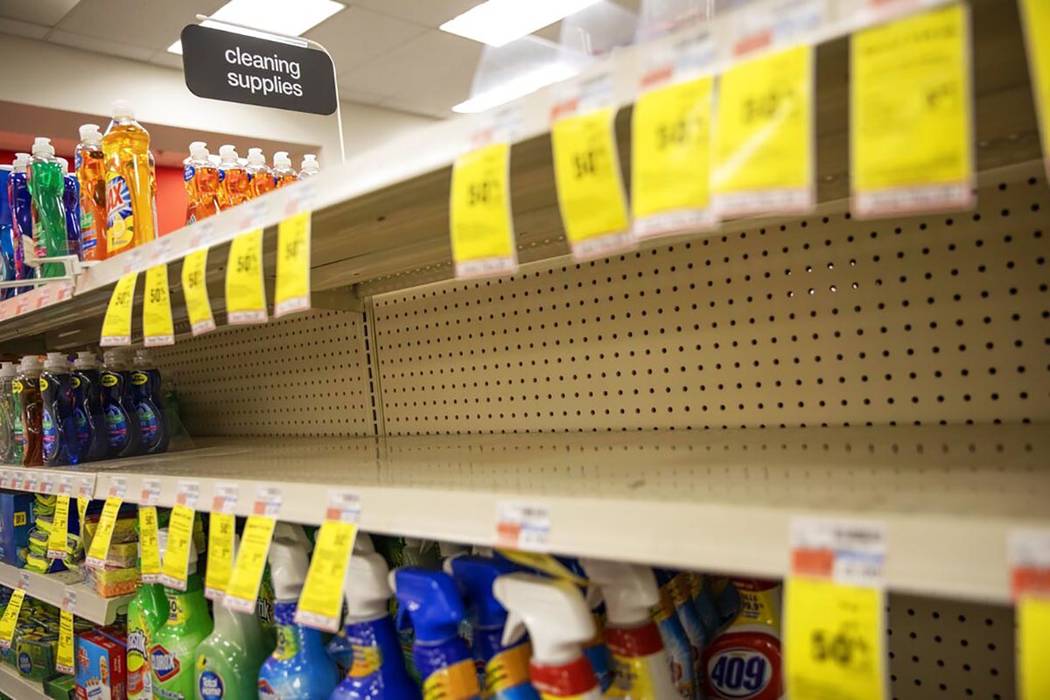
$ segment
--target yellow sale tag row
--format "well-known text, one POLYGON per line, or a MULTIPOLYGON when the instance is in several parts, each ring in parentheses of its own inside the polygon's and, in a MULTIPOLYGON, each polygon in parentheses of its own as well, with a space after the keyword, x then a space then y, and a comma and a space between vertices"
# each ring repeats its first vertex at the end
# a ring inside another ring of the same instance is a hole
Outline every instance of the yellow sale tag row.
POLYGON ((167 543, 163 559, 161 579, 165 586, 178 590, 186 590, 189 563, 195 515, 194 508, 181 504, 176 504, 170 514, 167 543))
POLYGON ((160 557, 158 537, 158 521, 157 508, 153 506, 140 506, 138 510, 141 569, 141 578, 144 583, 158 583, 161 579, 162 567, 160 557))
POLYGON ((146 271, 144 300, 143 305, 143 325, 144 345, 148 347, 163 346, 174 344, 174 331, 168 277, 167 264, 162 264, 150 268, 146 271))
POLYGON ((119 346, 130 345, 131 339, 132 310, 138 273, 132 272, 121 277, 117 282, 108 304, 102 327, 100 346, 119 346))
POLYGON ((965 208, 973 205, 973 109, 969 33, 969 10, 960 3, 855 33, 851 38, 850 129, 853 210, 859 217, 928 210, 965 208))
POLYGON ((311 226, 311 212, 301 212, 285 219, 278 224, 278 232, 274 314, 276 318, 293 313, 310 309, 311 226))
POLYGON ((1022 20, 1024 27, 1029 63, 1037 114, 1039 118, 1041 138, 1048 176, 1050 176, 1050 45, 1047 41, 1047 27, 1050 27, 1050 3, 1045 0, 1019 0, 1022 20))
POLYGON ((460 156, 453 164, 450 206, 451 249, 457 277, 465 278, 496 274, 510 274, 517 270, 517 257, 509 186, 510 144, 503 142, 489 144, 460 156))
POLYGON ((207 289, 206 279, 208 248, 189 253, 183 260, 181 275, 181 280, 185 303, 191 330, 194 336, 200 335, 211 331, 216 328, 207 289))
POLYGON ((10 648, 12 643, 13 637, 25 596, 25 591, 22 587, 13 591, 8 603, 0 620, 0 648, 5 650, 10 648))
POLYGON ((562 117, 556 116, 551 128, 551 135, 556 185, 560 210, 567 238, 576 258, 582 259, 600 256, 630 247, 633 242, 628 230, 629 223, 626 197, 622 180, 614 129, 614 107, 604 107, 585 113, 562 117))
POLYGON ((55 668, 60 673, 70 675, 75 674, 74 641, 74 633, 73 614, 66 610, 60 610, 60 617, 57 654, 55 668))
POLYGON ((90 545, 86 559, 86 564, 89 568, 104 569, 110 546, 117 518, 122 502, 121 497, 109 496, 105 501, 95 533, 90 545))
POLYGON ((340 520, 326 519, 319 530, 309 568, 299 600, 295 618, 297 623, 310 627, 336 633, 341 625, 343 588, 358 527, 355 523, 340 520))
POLYGON ((274 517, 266 515, 253 515, 248 518, 245 526, 235 564, 228 583, 224 600, 226 607, 238 612, 253 613, 276 522, 274 517))
POLYGON ((209 516, 209 525, 205 590, 206 597, 213 600, 221 599, 225 593, 233 569, 234 561, 235 516, 227 513, 212 512, 209 516))
POLYGON ((263 229, 257 229, 238 235, 231 243, 228 256, 225 283, 225 290, 228 324, 249 324, 265 322, 268 318, 263 267, 263 229))
POLYGON ((55 509, 52 522, 52 529, 48 537, 47 550, 47 558, 51 559, 64 560, 68 553, 68 533, 69 495, 61 494, 56 497, 55 509))

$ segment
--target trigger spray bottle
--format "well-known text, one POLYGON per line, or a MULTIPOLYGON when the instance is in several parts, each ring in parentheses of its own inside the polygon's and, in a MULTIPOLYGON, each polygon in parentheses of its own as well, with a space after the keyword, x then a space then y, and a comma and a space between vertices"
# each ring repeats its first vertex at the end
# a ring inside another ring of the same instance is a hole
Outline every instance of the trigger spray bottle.
POLYGON ((704 650, 705 686, 706 695, 709 700, 779 700, 784 697, 780 635, 781 587, 780 582, 751 579, 733 579, 730 584, 739 596, 739 611, 728 627, 704 650))

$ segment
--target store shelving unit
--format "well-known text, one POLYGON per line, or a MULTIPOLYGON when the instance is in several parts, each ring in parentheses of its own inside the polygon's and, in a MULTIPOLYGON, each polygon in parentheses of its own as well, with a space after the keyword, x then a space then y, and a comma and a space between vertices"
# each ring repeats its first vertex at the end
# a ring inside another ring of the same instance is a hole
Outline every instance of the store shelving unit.
POLYGON ((112 624, 119 613, 126 611, 131 595, 108 598, 101 597, 88 585, 82 582, 83 576, 79 573, 68 571, 51 574, 43 574, 27 571, 5 563, 0 563, 0 584, 12 588, 18 588, 24 586, 27 596, 60 607, 63 603, 64 596, 67 590, 72 591, 76 596, 75 615, 102 625, 112 624))
POLYGON ((44 693, 41 683, 23 678, 16 670, 6 665, 0 665, 0 692, 18 700, 48 700, 49 696, 44 693))

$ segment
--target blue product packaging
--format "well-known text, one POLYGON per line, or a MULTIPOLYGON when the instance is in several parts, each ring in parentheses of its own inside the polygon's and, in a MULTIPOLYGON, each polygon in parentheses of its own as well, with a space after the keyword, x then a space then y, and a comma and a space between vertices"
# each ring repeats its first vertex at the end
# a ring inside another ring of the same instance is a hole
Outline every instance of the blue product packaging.
POLYGON ((159 384, 159 377, 155 383, 147 371, 140 369, 130 372, 129 390, 139 425, 142 454, 154 454, 166 451, 169 443, 169 433, 164 414, 153 387, 159 384))
POLYGON ((0 560, 12 566, 21 567, 25 564, 25 556, 28 548, 29 536, 34 524, 34 511, 35 495, 26 493, 0 491, 0 560))
MULTIPOLYGON (((31 279, 35 277, 35 270, 25 264, 24 251, 26 246, 33 246, 33 223, 32 198, 28 183, 29 154, 19 153, 15 159, 10 177, 8 196, 12 214, 12 246, 14 250, 15 279, 31 279)), ((30 291, 33 287, 19 287, 14 290, 14 295, 30 291)))
POLYGON ((67 361, 63 353, 49 353, 40 380, 42 407, 41 425, 43 462, 46 467, 77 464, 80 460, 80 453, 74 416, 75 398, 73 378, 67 361))
POLYGON ((76 175, 66 173, 64 177, 64 190, 63 199, 65 211, 68 250, 71 255, 76 255, 79 259, 81 255, 81 220, 80 185, 76 175))
POLYGON ((107 456, 111 458, 119 458, 141 454, 140 426, 128 386, 129 372, 125 370, 120 355, 108 350, 105 355, 106 369, 101 372, 100 380, 101 390, 101 402, 104 416, 109 448, 107 456))
MULTIPOLYGON (((11 166, 0 166, 0 281, 13 281, 17 279, 15 271, 15 251, 14 247, 12 211, 10 206, 8 194, 11 172, 11 166)), ((10 288, 2 288, 0 292, 0 300, 12 297, 14 289, 10 288)))
POLYGON ((73 413, 79 453, 79 461, 84 462, 101 460, 106 458, 109 452, 109 441, 101 395, 101 375, 95 355, 89 351, 81 351, 75 361, 71 382, 74 392, 74 404, 73 413))

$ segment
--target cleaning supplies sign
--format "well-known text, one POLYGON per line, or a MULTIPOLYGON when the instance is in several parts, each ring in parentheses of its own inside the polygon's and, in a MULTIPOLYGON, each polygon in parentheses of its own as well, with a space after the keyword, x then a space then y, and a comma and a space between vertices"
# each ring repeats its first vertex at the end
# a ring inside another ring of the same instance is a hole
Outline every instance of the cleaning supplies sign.
POLYGON ((322 51, 197 25, 188 25, 182 31, 183 64, 186 84, 192 93, 200 97, 315 114, 330 115, 336 111, 335 71, 330 57, 322 51))
POLYGON ((885 527, 881 523, 797 518, 792 522, 791 535, 792 558, 790 575, 787 580, 785 606, 785 650, 787 695, 801 699, 836 697, 845 700, 882 700, 887 696, 886 661, 885 593, 883 577, 886 549, 885 527))

